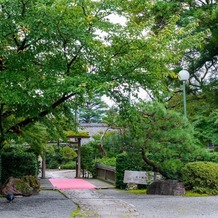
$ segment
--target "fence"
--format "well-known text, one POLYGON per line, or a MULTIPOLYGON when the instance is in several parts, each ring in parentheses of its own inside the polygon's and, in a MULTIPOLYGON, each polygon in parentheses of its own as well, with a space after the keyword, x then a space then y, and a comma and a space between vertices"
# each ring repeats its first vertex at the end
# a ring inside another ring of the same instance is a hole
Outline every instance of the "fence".
POLYGON ((102 164, 96 163, 96 177, 99 179, 106 181, 115 185, 116 179, 116 169, 115 167, 107 166, 102 164))

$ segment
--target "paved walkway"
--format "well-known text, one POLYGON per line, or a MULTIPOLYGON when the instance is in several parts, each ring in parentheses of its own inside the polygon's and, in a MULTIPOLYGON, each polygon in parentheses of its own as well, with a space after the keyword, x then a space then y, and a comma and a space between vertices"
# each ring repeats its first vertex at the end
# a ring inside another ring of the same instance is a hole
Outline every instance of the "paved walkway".
MULTIPOLYGON (((218 217, 218 196, 204 197, 192 197, 170 196, 164 196, 140 194, 141 195, 134 194, 124 191, 114 189, 114 186, 99 180, 92 179, 88 179, 88 181, 97 187, 97 190, 62 190, 62 192, 74 202, 80 206, 81 210, 77 217, 86 217, 117 218, 164 218, 214 218, 218 217)), ((67 176, 67 172, 63 172, 64 175, 67 176)))
MULTIPOLYGON (((101 217, 102 218, 214 218, 218 217, 218 196, 210 197, 188 197, 166 196, 148 195, 144 194, 138 195, 123 191, 117 190, 111 185, 98 180, 86 180, 95 185, 98 189, 94 190, 61 190, 61 192, 55 190, 48 179, 41 180, 41 186, 43 189, 39 194, 28 197, 23 197, 17 198, 11 203, 7 203, 6 198, 0 198, 0 217, 9 218, 68 218, 73 217, 72 212, 77 210, 79 204, 80 210, 76 217, 84 218, 88 217, 95 218, 101 217)), ((72 178, 72 171, 54 171, 47 174, 56 178, 65 176, 65 178, 72 178)))

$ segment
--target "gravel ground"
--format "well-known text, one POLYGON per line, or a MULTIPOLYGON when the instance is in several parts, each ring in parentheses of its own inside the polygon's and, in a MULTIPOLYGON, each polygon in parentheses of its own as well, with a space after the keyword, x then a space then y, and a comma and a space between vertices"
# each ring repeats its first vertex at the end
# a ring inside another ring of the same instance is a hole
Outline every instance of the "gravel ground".
POLYGON ((204 197, 189 197, 173 196, 145 195, 141 194, 139 195, 133 194, 123 191, 113 190, 98 190, 102 194, 112 196, 116 199, 122 200, 129 204, 133 205, 140 215, 138 217, 145 218, 193 218, 218 218, 218 196, 204 197))
POLYGON ((49 191, 45 190, 47 191, 41 191, 39 194, 30 196, 31 197, 17 197, 10 203, 4 198, 0 198, 0 217, 3 218, 67 218, 72 217, 71 213, 78 208, 77 207, 70 199, 66 198, 63 194, 58 191, 49 191))

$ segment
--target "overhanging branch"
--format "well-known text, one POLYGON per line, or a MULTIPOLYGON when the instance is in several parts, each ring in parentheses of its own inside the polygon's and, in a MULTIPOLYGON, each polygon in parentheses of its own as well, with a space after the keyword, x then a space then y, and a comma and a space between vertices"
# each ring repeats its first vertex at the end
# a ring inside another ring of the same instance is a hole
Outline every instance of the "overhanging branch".
POLYGON ((48 108, 40 112, 34 117, 31 118, 29 117, 18 123, 9 128, 6 132, 7 133, 14 133, 18 134, 20 133, 20 129, 23 127, 33 123, 37 121, 41 118, 44 117, 50 113, 51 113, 51 111, 69 99, 75 95, 75 93, 70 93, 72 94, 65 94, 55 102, 48 108))
POLYGON ((168 174, 164 171, 152 161, 148 159, 146 155, 145 156, 145 152, 144 149, 141 149, 141 151, 142 157, 146 164, 147 164, 152 167, 154 172, 158 172, 167 179, 169 179, 169 178, 168 174))

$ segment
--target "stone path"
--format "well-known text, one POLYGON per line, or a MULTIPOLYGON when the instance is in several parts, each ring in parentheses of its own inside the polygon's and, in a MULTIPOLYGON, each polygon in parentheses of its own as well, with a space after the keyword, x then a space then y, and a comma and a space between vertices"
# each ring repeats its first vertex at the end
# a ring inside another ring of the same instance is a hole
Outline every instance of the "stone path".
POLYGON ((77 204, 79 205, 81 209, 80 214, 79 212, 80 217, 99 217, 128 218, 133 218, 139 217, 139 213, 136 210, 135 206, 128 203, 122 200, 114 198, 114 197, 103 194, 102 193, 95 190, 62 190, 61 192, 71 199, 77 204))

